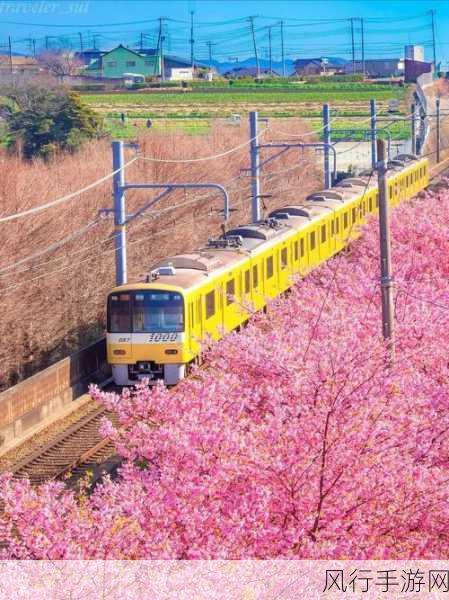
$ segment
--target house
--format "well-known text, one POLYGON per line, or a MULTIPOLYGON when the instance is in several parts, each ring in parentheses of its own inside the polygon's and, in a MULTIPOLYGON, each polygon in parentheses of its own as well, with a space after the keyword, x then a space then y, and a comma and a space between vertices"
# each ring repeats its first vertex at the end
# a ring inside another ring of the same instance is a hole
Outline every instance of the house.
POLYGON ((224 77, 231 79, 236 79, 248 77, 255 78, 265 78, 273 76, 278 78, 279 74, 273 70, 270 71, 268 68, 260 68, 258 71, 257 67, 237 67, 233 69, 224 73, 224 77))
MULTIPOLYGON (((206 64, 196 61, 194 65, 193 71, 191 61, 177 56, 163 54, 164 76, 165 79, 176 80, 184 79, 185 80, 192 79, 198 74, 198 70, 202 70, 210 68, 206 64), (179 71, 185 71, 184 76, 179 71)), ((147 56, 153 56, 159 53, 158 49, 146 48, 148 49, 142 48, 138 53, 147 56)))
POLYGON ((341 63, 330 57, 322 57, 318 58, 312 58, 298 59, 294 61, 295 73, 300 76, 315 75, 332 75, 344 73, 344 64, 341 63))
POLYGON ((120 44, 116 48, 104 53, 99 57, 88 65, 84 70, 84 74, 91 77, 111 79, 123 78, 124 74, 131 73, 146 76, 158 76, 160 73, 160 56, 155 53, 151 55, 139 53, 120 44))
POLYGON ((77 52, 75 52, 75 57, 81 64, 88 65, 97 60, 105 53, 100 50, 96 48, 92 48, 77 52))
POLYGON ((345 73, 348 74, 364 72, 367 77, 378 78, 399 77, 404 74, 404 60, 397 58, 384 58, 380 59, 366 59, 363 64, 360 60, 348 62, 345 66, 345 73))
POLYGON ((43 71, 35 58, 27 56, 12 55, 11 60, 8 54, 0 54, 0 74, 10 74, 12 70, 13 74, 36 74, 43 71))

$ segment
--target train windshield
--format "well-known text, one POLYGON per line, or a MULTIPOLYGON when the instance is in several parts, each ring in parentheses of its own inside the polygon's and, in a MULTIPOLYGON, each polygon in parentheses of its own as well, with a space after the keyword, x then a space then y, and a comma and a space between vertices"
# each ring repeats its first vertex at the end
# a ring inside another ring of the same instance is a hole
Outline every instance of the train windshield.
POLYGON ((108 316, 108 331, 112 333, 128 332, 141 333, 151 332, 160 333, 180 332, 184 331, 184 304, 182 295, 175 292, 152 290, 144 290, 112 294, 109 297, 108 316))

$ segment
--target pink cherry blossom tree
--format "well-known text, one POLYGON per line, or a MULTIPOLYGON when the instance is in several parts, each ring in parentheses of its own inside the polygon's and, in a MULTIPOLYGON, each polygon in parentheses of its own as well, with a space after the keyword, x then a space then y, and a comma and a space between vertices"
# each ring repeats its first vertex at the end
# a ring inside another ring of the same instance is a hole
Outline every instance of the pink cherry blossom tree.
POLYGON ((395 279, 396 359, 390 363, 381 337, 377 221, 372 218, 363 235, 349 249, 298 282, 288 295, 271 303, 266 314, 257 314, 243 332, 231 334, 210 349, 206 365, 173 390, 141 386, 118 395, 93 389, 93 396, 118 413, 121 425, 116 429, 108 422, 103 423, 103 433, 112 437, 125 460, 118 481, 107 480, 89 496, 76 497, 57 482, 32 490, 28 482, 2 477, 4 558, 361 558, 445 558, 449 531, 449 413, 449 377, 447 343, 449 320, 449 191, 441 190, 409 202, 393 213, 392 226, 395 279))

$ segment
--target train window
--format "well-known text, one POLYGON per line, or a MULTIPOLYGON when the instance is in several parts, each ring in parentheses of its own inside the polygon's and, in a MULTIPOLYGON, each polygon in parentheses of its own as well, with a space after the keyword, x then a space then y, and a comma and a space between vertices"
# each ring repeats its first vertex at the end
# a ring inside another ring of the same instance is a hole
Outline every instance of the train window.
POLYGON ((352 210, 352 223, 355 223, 356 221, 357 209, 354 207, 352 210))
POLYGON ((283 269, 287 268, 288 264, 288 250, 285 246, 281 251, 281 269, 283 269))
POLYGON ((215 292, 214 290, 205 295, 206 311, 206 319, 208 319, 214 315, 215 313, 215 292))
POLYGON ((299 258, 299 245, 298 241, 295 241, 293 246, 294 250, 294 259, 296 262, 299 258))
POLYGON ((180 331, 184 331, 184 301, 181 294, 173 292, 157 290, 142 290, 137 292, 133 292, 132 312, 133 328, 133 332, 144 333, 148 332, 157 333, 168 333, 180 331))
POLYGON ((373 206, 372 197, 369 197, 368 204, 369 208, 369 212, 372 212, 373 208, 373 206))
POLYGON ((131 332, 131 314, 130 293, 124 294, 113 294, 109 296, 108 303, 108 331, 114 333, 118 333, 131 332))
POLYGON ((236 280, 232 279, 226 283, 226 297, 227 305, 232 304, 235 300, 235 281, 236 280))
POLYGON ((305 250, 304 238, 301 238, 300 241, 300 256, 304 258, 305 250))
POLYGON ((344 229, 348 228, 348 214, 346 211, 343 216, 343 223, 344 229))
POLYGON ((255 289, 258 285, 258 269, 257 265, 254 265, 252 270, 253 272, 253 286, 255 289))
POLYGON ((321 227, 321 243, 325 243, 326 241, 326 226, 324 223, 321 227))
POLYGON ((391 198, 393 193, 393 187, 391 184, 389 187, 389 198, 391 198))
POLYGON ((332 220, 331 223, 331 236, 332 238, 335 234, 335 220, 332 220))
POLYGON ((335 233, 338 234, 339 234, 339 220, 338 216, 335 220, 335 233))
POLYGON ((193 303, 190 303, 190 326, 193 327, 194 327, 194 307, 193 303))
POLYGON ((274 270, 273 267, 273 256, 271 256, 266 259, 266 267, 267 279, 270 279, 273 275, 274 270))
POLYGON ((316 241, 315 232, 311 232, 310 235, 310 250, 314 250, 316 246, 316 241))
POLYGON ((375 201, 375 205, 377 209, 379 206, 379 194, 380 193, 376 192, 375 201))

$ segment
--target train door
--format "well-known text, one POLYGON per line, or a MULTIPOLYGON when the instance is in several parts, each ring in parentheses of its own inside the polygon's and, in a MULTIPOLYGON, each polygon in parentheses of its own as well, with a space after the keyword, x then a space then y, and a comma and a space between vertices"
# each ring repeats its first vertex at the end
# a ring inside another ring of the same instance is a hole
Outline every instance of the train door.
POLYGON ((300 237, 298 241, 299 243, 299 271, 300 275, 304 275, 308 271, 309 265, 308 259, 307 238, 308 233, 300 237))
POLYGON ((290 246, 291 262, 291 275, 293 280, 294 276, 298 274, 299 270, 300 257, 299 256, 299 239, 297 239, 292 242, 290 246))
POLYGON ((278 252, 278 263, 279 283, 279 287, 280 291, 286 290, 291 284, 289 266, 289 261, 288 246, 285 244, 278 252))
POLYGON ((252 298, 253 303, 256 310, 257 310, 263 307, 265 303, 264 297, 263 286, 263 274, 261 266, 261 259, 252 262, 251 269, 252 298))
POLYGON ((309 231, 307 235, 308 247, 308 260, 310 269, 314 268, 315 266, 319 264, 319 232, 317 227, 315 227, 309 231))
POLYGON ((322 262, 328 258, 330 254, 329 249, 329 235, 327 219, 320 224, 318 229, 319 241, 319 246, 320 262, 322 262))

